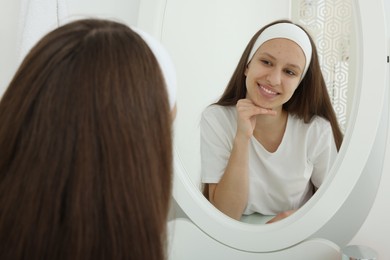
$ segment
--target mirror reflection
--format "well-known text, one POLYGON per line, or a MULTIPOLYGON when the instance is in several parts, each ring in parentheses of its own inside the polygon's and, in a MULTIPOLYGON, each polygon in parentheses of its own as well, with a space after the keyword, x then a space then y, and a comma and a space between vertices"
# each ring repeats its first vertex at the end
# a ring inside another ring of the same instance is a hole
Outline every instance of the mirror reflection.
POLYGON ((205 185, 204 193, 214 206, 227 215, 240 221, 242 215, 257 213, 264 215, 276 215, 266 223, 274 222, 292 214, 308 200, 320 186, 332 166, 342 142, 342 133, 332 106, 320 67, 314 42, 303 28, 284 19, 267 25, 255 34, 247 46, 222 96, 214 105, 210 106, 203 112, 200 125, 202 181, 205 185))
MULTIPOLYGON (((341 131, 346 128, 353 89, 351 89, 352 82, 348 80, 348 75, 352 70, 350 63, 351 9, 350 1, 335 1, 331 3, 323 1, 283 1, 276 3, 269 1, 248 1, 247 5, 230 1, 228 5, 211 4, 210 2, 200 4, 188 3, 173 0, 167 2, 162 39, 172 54, 178 69, 179 84, 183 86, 178 92, 178 104, 180 108, 176 122, 175 139, 175 144, 188 174, 198 187, 202 189, 201 172, 200 140, 201 114, 209 105, 217 102, 220 98, 250 37, 263 25, 280 18, 287 18, 303 26, 313 38, 318 48, 318 61, 321 67, 325 82, 341 131), (261 18, 255 10, 263 10, 267 6, 267 11, 261 18), (173 21, 179 20, 184 22, 179 26, 172 23, 170 17, 174 17, 173 21), (179 45, 174 39, 177 34, 183 35, 179 45), (236 19, 232 22, 229 17, 234 10, 236 19), (199 9, 201 5, 210 7, 207 11, 199 9), (200 12, 203 18, 198 20, 200 12), (176 6, 175 11, 171 6, 176 6)), ((292 204, 297 208, 307 200, 321 181, 313 181, 309 178, 307 189, 303 189, 304 196, 294 204, 276 196, 272 199, 292 204)), ((282 163, 292 160, 286 157, 274 164, 278 167, 282 163)), ((296 147, 290 147, 290 154, 294 154, 296 147)), ((247 222, 253 221, 245 218, 241 219, 247 222)), ((290 211, 287 207, 282 210, 290 211)), ((325 167, 331 167, 331 163, 325 167)), ((277 214, 276 210, 271 214, 277 214)), ((270 211, 263 213, 268 215, 270 211)), ((308 173, 302 174, 307 177, 308 173)), ((222 130, 226 131, 227 126, 222 130)))

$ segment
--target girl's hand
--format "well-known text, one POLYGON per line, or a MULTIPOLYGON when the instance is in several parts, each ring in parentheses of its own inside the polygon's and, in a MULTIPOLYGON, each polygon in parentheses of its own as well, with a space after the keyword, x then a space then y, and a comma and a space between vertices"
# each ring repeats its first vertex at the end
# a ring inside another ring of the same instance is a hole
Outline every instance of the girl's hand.
POLYGON ((285 211, 278 214, 273 218, 267 222, 265 223, 268 224, 273 223, 285 218, 293 214, 296 210, 287 210, 289 211, 285 211))
POLYGON ((245 137, 249 139, 253 134, 254 129, 256 125, 256 115, 276 115, 276 111, 275 111, 257 106, 249 99, 242 99, 238 101, 236 106, 238 119, 237 122, 237 134, 245 137))

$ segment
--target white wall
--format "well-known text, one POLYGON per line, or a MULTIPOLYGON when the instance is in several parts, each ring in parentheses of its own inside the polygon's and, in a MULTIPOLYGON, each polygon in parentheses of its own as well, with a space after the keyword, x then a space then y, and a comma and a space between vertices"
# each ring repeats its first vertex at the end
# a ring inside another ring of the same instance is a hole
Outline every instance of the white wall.
MULTIPOLYGON (((19 39, 19 22, 18 24, 21 2, 27 2, 24 0, 1 0, 0 7, 0 33, 1 37, 0 46, 0 96, 3 94, 18 66, 18 46, 20 46, 19 39)), ((71 18, 92 17, 90 16, 109 18, 117 20, 131 25, 135 25, 138 18, 139 0, 66 0, 67 12, 71 18)))
MULTIPOLYGON (((390 259, 390 249, 389 245, 390 239, 390 205, 389 201, 390 195, 390 131, 388 136, 384 167, 381 180, 376 199, 368 217, 360 230, 350 243, 351 244, 368 246, 378 252, 378 259, 383 260, 390 259)), ((384 0, 385 4, 385 11, 387 18, 387 33, 389 41, 389 51, 387 55, 390 53, 390 0, 384 0)), ((390 79, 387 83, 390 88, 390 79)), ((390 63, 388 70, 390 76, 390 63)))
POLYGON ((19 6, 19 1, 11 0, 2 0, 0 7, 0 33, 1 37, 0 44, 0 96, 1 96, 12 77, 16 69, 16 59, 17 55, 15 46, 17 41, 18 20, 19 6))
POLYGON ((110 18, 124 22, 131 25, 135 25, 137 21, 138 17, 138 13, 139 5, 140 0, 67 0, 68 12, 70 16, 96 16, 101 17, 110 18))

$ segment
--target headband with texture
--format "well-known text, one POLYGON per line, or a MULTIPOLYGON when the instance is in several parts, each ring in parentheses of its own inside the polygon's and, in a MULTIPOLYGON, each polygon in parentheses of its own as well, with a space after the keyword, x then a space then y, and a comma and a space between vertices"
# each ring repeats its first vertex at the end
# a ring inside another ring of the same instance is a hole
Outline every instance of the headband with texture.
POLYGON ((154 38, 150 35, 143 31, 134 27, 130 28, 141 36, 141 37, 147 44, 152 51, 157 60, 159 64, 164 77, 167 89, 168 96, 169 98, 170 108, 173 109, 175 105, 176 101, 176 84, 177 86, 176 78, 176 72, 172 61, 168 53, 161 43, 154 38))
POLYGON ((277 38, 283 38, 291 40, 298 44, 304 53, 306 60, 304 69, 302 75, 301 79, 303 78, 307 71, 311 60, 312 48, 310 40, 306 32, 299 27, 291 23, 277 23, 266 28, 259 36, 253 46, 250 54, 247 61, 247 65, 249 63, 260 46, 267 41, 277 38))

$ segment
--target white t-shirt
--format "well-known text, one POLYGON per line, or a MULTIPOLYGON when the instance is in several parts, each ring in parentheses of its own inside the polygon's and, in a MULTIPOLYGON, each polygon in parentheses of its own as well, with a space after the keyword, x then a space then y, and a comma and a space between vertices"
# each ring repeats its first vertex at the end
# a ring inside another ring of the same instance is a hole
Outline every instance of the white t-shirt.
MULTIPOLYGON (((255 212, 266 215, 274 215, 287 210, 298 209, 313 195, 313 186, 319 187, 335 161, 337 155, 337 151, 330 123, 325 119, 317 116, 312 119, 310 123, 306 123, 297 117, 289 114, 285 132, 281 144, 275 152, 268 152, 252 135, 249 148, 249 194, 248 203, 243 214, 251 214, 255 212)), ((226 107, 217 105, 213 105, 206 108, 202 115, 200 126, 201 136, 201 167, 203 183, 218 183, 223 175, 229 159, 232 148, 237 126, 237 114, 235 105, 226 107)))

